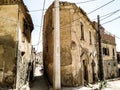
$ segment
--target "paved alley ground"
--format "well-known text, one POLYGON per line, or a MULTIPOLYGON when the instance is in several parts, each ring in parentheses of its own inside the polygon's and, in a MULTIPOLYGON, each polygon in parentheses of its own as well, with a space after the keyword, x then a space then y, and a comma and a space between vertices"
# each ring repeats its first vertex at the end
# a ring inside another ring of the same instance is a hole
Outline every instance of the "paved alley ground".
POLYGON ((30 90, 49 90, 48 87, 48 85, 47 80, 43 74, 43 71, 42 71, 40 66, 39 66, 37 67, 36 67, 35 72, 34 76, 35 75, 34 79, 30 84, 30 90))
MULTIPOLYGON (((120 90, 120 78, 112 80, 107 80, 105 84, 104 83, 99 83, 101 82, 91 85, 93 84, 89 84, 88 86, 74 87, 62 87, 62 89, 60 90, 100 90, 100 88, 101 84, 103 84, 101 90, 120 90)), ((29 90, 53 90, 52 86, 49 86, 49 85, 46 78, 44 77, 42 73, 44 72, 42 70, 41 72, 41 67, 37 67, 35 70, 35 77, 33 81, 30 85, 30 89, 26 89, 29 90)))
POLYGON ((30 90, 50 90, 48 89, 48 85, 47 81, 46 81, 44 76, 37 76, 38 77, 35 77, 34 81, 33 81, 31 86, 30 84, 30 90))

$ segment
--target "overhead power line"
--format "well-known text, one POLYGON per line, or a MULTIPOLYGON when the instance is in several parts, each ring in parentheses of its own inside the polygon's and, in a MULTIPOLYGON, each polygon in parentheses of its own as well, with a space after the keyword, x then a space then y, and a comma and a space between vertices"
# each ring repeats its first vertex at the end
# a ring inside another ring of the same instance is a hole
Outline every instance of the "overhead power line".
POLYGON ((87 0, 89 1, 79 2, 75 3, 77 4, 81 4, 90 2, 95 1, 97 0, 87 0))
POLYGON ((48 9, 37 9, 35 10, 31 10, 27 13, 34 12, 44 11, 48 9))
MULTIPOLYGON (((120 9, 117 9, 117 10, 110 12, 104 15, 100 16, 101 20, 105 18, 106 16, 106 18, 111 16, 116 13, 120 11, 120 9)), ((93 20, 93 21, 97 19, 98 18, 95 18, 91 20, 93 20)))
POLYGON ((120 16, 117 17, 111 20, 105 22, 100 25, 103 25, 109 23, 120 18, 120 16))
POLYGON ((120 37, 116 36, 118 35, 113 34, 110 32, 106 30, 105 29, 106 34, 107 32, 108 34, 113 36, 119 39, 120 39, 120 37))
MULTIPOLYGON (((43 8, 45 9, 41 9, 31 10, 30 9, 28 13, 37 12, 43 11, 47 10, 47 8, 43 8)), ((78 2, 75 4, 81 4, 90 2, 97 1, 95 0, 90 0, 82 2, 78 2)), ((53 8, 57 8, 59 7, 55 7, 53 8)))
MULTIPOLYGON (((116 20, 120 18, 120 16, 119 16, 115 18, 106 22, 101 24, 102 25, 109 23, 116 20)), ((113 14, 119 11, 120 11, 120 9, 117 10, 113 12, 111 12, 100 17, 105 17, 105 16, 113 14)), ((17 22, 17 21, 3 17, 0 17, 2 19, 9 20, 7 21, 17 22)), ((63 26, 70 24, 75 21, 79 20, 79 19, 83 17, 80 17, 76 19, 71 22, 66 24, 61 27, 65 28, 63 26)), ((40 39, 37 44, 34 46, 40 45, 38 44, 42 41, 40 39)), ((38 27, 42 27, 42 24, 41 26, 39 25, 35 25, 34 23, 34 26, 38 27)), ((108 6, 108 3, 115 1, 113 0, 107 3, 108 6)), ((42 8, 44 9, 40 9, 44 11, 46 9, 42 8)), ((106 5, 105 3, 104 7, 106 5)), ((71 26, 66 26, 69 27, 71 26)), ((28 25, 30 25, 29 23, 28 25)), ((41 30, 40 29, 40 31, 41 31, 41 30)), ((117 36, 116 35, 116 37, 117 37, 117 36)), ((119 37, 118 36, 118 38, 119 38, 119 37)))
MULTIPOLYGON (((88 13, 89 14, 90 14, 100 9, 105 6, 106 6, 116 0, 111 0, 111 1, 105 4, 94 10, 88 13)), ((76 19, 71 22, 71 23, 80 19, 81 18, 83 17, 80 17, 76 19)), ((69 23, 62 26, 62 27, 66 25, 71 24, 69 23)))
POLYGON ((102 21, 112 16, 118 12, 120 11, 120 9, 112 13, 101 19, 101 21, 102 21))
MULTIPOLYGON (((44 14, 44 11, 46 0, 44 0, 43 3, 43 9, 41 19, 41 27, 43 23, 44 14)), ((38 42, 37 50, 38 52, 39 42, 40 44, 40 39, 42 28, 42 26, 40 29, 38 42)))
POLYGON ((92 11, 87 14, 90 14, 104 7, 105 6, 106 6, 116 0, 111 0, 111 1, 103 5, 92 11))
POLYGON ((112 14, 120 11, 120 9, 118 9, 116 10, 111 12, 101 16, 101 18, 112 14))

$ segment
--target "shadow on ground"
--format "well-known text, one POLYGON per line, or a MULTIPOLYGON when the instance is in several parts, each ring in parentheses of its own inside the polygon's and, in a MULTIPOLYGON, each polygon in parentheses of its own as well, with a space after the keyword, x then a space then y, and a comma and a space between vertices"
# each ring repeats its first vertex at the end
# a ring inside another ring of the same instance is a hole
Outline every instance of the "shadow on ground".
POLYGON ((45 77, 46 76, 41 75, 43 76, 39 76, 33 78, 35 79, 30 83, 30 90, 49 90, 47 81, 45 77))

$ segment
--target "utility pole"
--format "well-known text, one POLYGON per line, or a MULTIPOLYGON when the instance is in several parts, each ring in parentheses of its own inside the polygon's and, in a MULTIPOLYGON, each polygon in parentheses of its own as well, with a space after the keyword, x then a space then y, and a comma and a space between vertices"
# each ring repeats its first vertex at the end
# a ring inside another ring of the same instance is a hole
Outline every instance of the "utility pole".
POLYGON ((99 15, 97 16, 98 20, 98 41, 99 55, 99 62, 98 60, 99 64, 99 77, 100 81, 104 81, 104 73, 103 60, 102 49, 101 42, 101 38, 100 25, 100 19, 99 15))
POLYGON ((59 0, 55 0, 54 5, 54 52, 53 67, 53 89, 56 90, 61 90, 61 72, 60 74, 61 71, 60 67, 61 69, 60 62, 60 23, 59 18, 60 20, 59 15, 59 0))

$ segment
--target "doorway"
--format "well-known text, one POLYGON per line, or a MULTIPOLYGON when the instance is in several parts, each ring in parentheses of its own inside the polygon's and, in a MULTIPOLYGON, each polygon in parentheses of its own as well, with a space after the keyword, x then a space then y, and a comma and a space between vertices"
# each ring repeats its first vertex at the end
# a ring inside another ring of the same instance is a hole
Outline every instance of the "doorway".
POLYGON ((91 64, 92 68, 92 72, 93 82, 94 84, 96 80, 95 67, 95 63, 93 59, 91 64))
POLYGON ((83 70, 84 82, 87 83, 88 83, 88 74, 87 61, 85 60, 83 60, 83 70))

